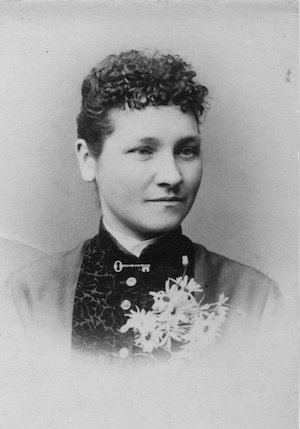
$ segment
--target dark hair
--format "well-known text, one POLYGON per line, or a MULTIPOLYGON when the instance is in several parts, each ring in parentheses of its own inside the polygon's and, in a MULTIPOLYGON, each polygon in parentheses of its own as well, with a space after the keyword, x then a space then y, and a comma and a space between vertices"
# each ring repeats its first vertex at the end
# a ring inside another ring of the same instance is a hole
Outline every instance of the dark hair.
POLYGON ((141 109, 149 105, 156 106, 172 104, 180 106, 183 112, 193 112, 198 122, 203 114, 206 107, 205 98, 208 92, 206 87, 193 81, 196 74, 188 64, 180 56, 162 55, 157 52, 151 55, 135 50, 131 50, 117 55, 110 55, 92 69, 82 83, 82 100, 81 111, 77 117, 78 131, 78 137, 85 140, 92 155, 97 158, 101 152, 105 138, 113 132, 113 125, 110 120, 108 113, 110 109, 115 108, 125 109, 126 105, 131 109, 141 109))

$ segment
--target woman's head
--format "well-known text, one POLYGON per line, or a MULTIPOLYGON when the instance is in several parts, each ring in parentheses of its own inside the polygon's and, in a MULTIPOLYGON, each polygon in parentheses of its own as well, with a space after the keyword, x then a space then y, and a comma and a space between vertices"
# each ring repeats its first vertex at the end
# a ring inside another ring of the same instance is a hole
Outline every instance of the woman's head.
POLYGON ((78 137, 85 141, 92 155, 97 158, 101 154, 105 138, 112 133, 114 128, 108 113, 114 108, 123 109, 142 109, 148 106, 164 106, 172 104, 180 107, 183 113, 189 112, 193 114, 198 122, 205 109, 205 98, 208 92, 206 87, 194 81, 196 74, 188 64, 178 56, 164 55, 157 53, 151 55, 135 50, 131 50, 117 55, 110 55, 94 67, 83 81, 82 88, 82 100, 81 111, 77 117, 78 129, 78 137))
POLYGON ((177 228, 190 210, 196 196, 202 178, 202 162, 200 145, 199 120, 204 111, 206 88, 194 82, 195 73, 180 57, 156 55, 149 57, 137 51, 132 51, 116 56, 110 56, 91 71, 83 84, 82 92, 83 96, 82 109, 78 119, 78 139, 76 149, 83 180, 96 183, 104 220, 114 229, 139 239, 145 239, 159 235, 177 228))

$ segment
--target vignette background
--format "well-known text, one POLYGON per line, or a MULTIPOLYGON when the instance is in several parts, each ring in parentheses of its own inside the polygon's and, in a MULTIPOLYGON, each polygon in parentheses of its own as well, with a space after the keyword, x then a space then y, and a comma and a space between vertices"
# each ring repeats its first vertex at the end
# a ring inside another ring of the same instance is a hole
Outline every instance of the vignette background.
MULTIPOLYGON (((0 236, 0 282, 12 271, 42 254, 72 248, 81 241, 97 233, 99 217, 94 188, 81 181, 74 152, 76 133, 75 117, 79 111, 81 82, 91 67, 108 54, 132 48, 141 49, 146 47, 181 55, 198 70, 198 77, 210 90, 210 110, 202 127, 204 163, 204 175, 198 198, 184 225, 184 233, 212 250, 255 267, 277 281, 292 309, 297 297, 297 171, 298 57, 296 3, 292 1, 242 1, 226 1, 106 2, 13 2, 0 4, 0 114, 1 118, 0 137, 0 236)), ((19 373, 12 370, 13 377, 5 394, 4 409, 12 428, 66 428, 99 427, 103 428, 148 427, 164 428, 169 426, 199 428, 200 417, 206 428, 294 428, 295 410, 291 409, 295 395, 289 382, 292 373, 274 374, 266 361, 261 368, 233 376, 234 358, 230 371, 221 367, 205 369, 199 378, 192 370, 185 380, 167 377, 161 372, 161 384, 138 390, 128 389, 128 379, 111 379, 111 374, 89 374, 82 370, 67 387, 51 371, 41 367, 19 373), (199 379, 205 394, 199 398, 199 379), (165 388, 170 385, 173 392, 168 396, 165 388), (178 394, 184 392, 184 404, 178 394)), ((141 385, 138 375, 133 380, 135 387, 141 385)))

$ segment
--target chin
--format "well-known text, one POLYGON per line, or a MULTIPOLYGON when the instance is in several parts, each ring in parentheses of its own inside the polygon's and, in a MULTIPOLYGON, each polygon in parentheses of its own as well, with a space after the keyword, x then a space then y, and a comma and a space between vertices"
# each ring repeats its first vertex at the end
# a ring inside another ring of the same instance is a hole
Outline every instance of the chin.
POLYGON ((149 227, 144 229, 142 232, 148 238, 153 238, 157 236, 165 234, 174 230, 178 228, 181 224, 182 220, 178 221, 176 221, 170 222, 171 221, 165 222, 159 222, 158 224, 149 226, 149 227))

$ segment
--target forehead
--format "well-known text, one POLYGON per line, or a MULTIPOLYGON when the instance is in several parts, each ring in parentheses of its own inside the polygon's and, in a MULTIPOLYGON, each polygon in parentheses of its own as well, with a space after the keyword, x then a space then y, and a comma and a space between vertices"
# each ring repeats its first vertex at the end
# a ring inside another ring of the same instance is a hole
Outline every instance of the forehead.
POLYGON ((110 137, 125 139, 130 138, 141 139, 147 137, 153 137, 157 139, 170 139, 175 140, 186 136, 197 135, 199 134, 198 124, 193 114, 189 113, 183 113, 179 106, 170 105, 172 106, 158 106, 160 107, 149 106, 140 110, 127 108, 123 110, 117 109, 112 109, 110 113, 110 118, 112 121, 114 130, 110 137))

